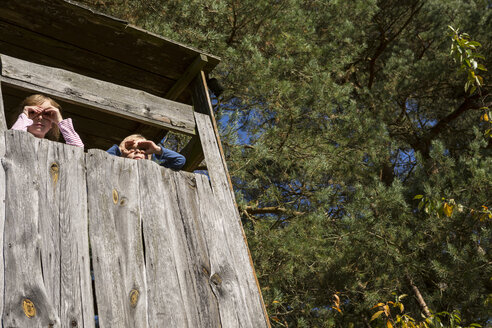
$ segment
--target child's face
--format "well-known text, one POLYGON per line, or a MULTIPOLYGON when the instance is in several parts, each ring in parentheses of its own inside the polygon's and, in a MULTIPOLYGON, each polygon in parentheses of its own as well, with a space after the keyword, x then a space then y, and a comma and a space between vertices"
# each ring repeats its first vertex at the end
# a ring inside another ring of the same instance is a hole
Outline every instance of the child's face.
POLYGON ((134 140, 128 140, 124 142, 124 147, 121 149, 122 157, 127 158, 139 160, 137 159, 150 159, 150 155, 146 155, 145 153, 145 149, 141 147, 137 146, 139 141, 144 141, 147 139, 136 139, 138 140, 132 139, 134 140))
POLYGON ((29 112, 29 118, 33 120, 33 124, 27 128, 27 131, 39 138, 43 138, 49 131, 52 127, 52 121, 46 110, 53 107, 50 101, 46 99, 41 105, 35 106, 29 106, 34 107, 42 111, 38 113, 33 110, 29 112))

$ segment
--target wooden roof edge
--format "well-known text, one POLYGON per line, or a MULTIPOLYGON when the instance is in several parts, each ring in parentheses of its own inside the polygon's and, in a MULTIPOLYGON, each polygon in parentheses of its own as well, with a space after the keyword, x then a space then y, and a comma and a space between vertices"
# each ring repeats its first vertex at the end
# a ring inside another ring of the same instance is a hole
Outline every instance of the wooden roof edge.
POLYGON ((144 29, 134 25, 123 19, 118 18, 101 12, 94 9, 82 3, 72 0, 61 0, 68 4, 89 11, 93 15, 98 16, 102 19, 110 20, 114 23, 124 25, 123 29, 136 32, 136 33, 144 35, 148 37, 157 39, 162 42, 168 43, 181 48, 187 52, 194 54, 197 56, 203 55, 207 57, 208 61, 204 68, 205 71, 208 72, 212 71, 220 62, 221 58, 191 46, 186 45, 182 43, 175 41, 153 32, 144 29))

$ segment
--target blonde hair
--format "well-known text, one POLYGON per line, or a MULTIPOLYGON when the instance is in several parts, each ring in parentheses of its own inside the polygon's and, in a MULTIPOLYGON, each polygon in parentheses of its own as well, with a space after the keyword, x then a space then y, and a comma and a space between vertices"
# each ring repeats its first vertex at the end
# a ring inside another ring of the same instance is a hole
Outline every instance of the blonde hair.
POLYGON ((147 140, 143 135, 139 134, 133 134, 124 138, 121 142, 119 146, 120 150, 123 149, 127 149, 124 146, 125 142, 132 140, 147 140))
MULTIPOLYGON (((58 108, 61 114, 62 109, 60 105, 55 101, 51 98, 42 94, 34 94, 29 96, 24 99, 20 105, 20 109, 19 111, 21 114, 25 106, 38 106, 42 104, 46 101, 49 101, 52 106, 58 108)), ((54 141, 58 141, 60 137, 60 131, 57 124, 53 124, 50 130, 46 133, 45 138, 54 141)))

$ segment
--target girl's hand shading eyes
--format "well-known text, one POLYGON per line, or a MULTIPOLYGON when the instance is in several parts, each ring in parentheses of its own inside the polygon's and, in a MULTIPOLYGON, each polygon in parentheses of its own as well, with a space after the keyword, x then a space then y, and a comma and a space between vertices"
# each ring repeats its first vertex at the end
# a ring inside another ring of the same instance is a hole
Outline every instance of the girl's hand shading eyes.
POLYGON ((43 109, 37 106, 25 106, 23 110, 23 112, 29 119, 33 119, 41 113, 43 112, 43 109))
POLYGON ((49 107, 44 109, 43 116, 44 116, 52 122, 57 124, 61 122, 63 119, 61 114, 58 108, 54 107, 49 107))

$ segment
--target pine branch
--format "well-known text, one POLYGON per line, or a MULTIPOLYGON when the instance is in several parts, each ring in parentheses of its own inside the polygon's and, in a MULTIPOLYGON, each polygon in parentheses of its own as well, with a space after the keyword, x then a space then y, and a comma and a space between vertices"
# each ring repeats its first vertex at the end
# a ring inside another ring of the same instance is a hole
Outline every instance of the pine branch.
POLYGON ((287 209, 283 207, 275 206, 258 208, 258 207, 247 206, 242 209, 242 210, 247 212, 247 213, 251 215, 260 214, 283 214, 287 213, 292 214, 297 216, 305 214, 305 212, 293 211, 287 209))
POLYGON ((408 276, 407 277, 407 278, 412 289, 415 295, 420 306, 426 317, 430 317, 431 315, 430 311, 417 286, 414 284, 412 279, 408 276))
POLYGON ((443 118, 434 126, 422 137, 411 143, 410 143, 414 149, 419 150, 425 158, 429 158, 430 147, 431 141, 435 138, 446 128, 448 124, 460 117, 461 115, 469 110, 473 109, 477 109, 481 106, 477 106, 475 100, 477 100, 481 97, 478 94, 471 97, 465 99, 465 101, 456 109, 451 113, 443 118))

